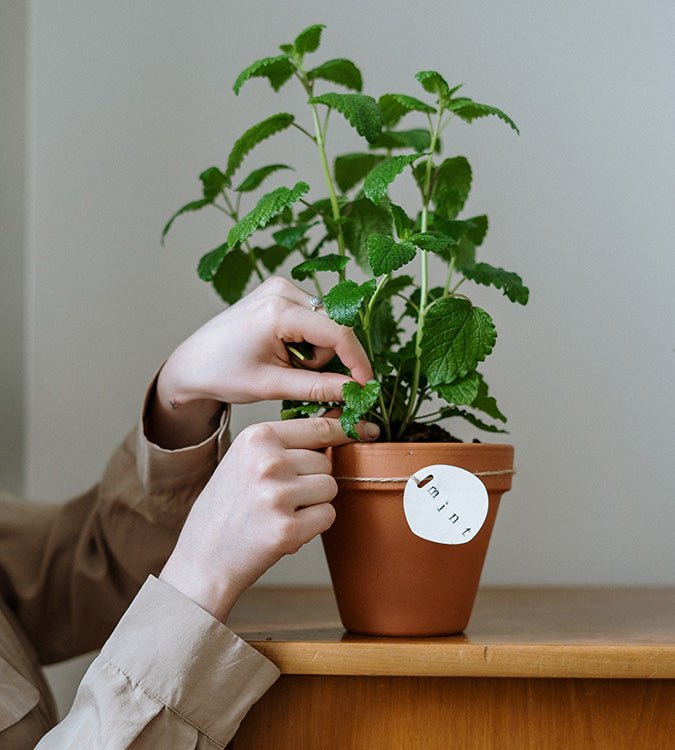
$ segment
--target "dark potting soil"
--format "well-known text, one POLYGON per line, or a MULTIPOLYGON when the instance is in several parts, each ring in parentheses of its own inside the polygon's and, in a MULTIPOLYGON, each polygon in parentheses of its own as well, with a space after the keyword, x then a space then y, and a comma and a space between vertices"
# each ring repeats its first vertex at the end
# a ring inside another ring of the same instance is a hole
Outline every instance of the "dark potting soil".
MULTIPOLYGON (((438 424, 424 424, 413 422, 408 428, 406 432, 398 442, 449 442, 454 443, 465 442, 450 433, 438 424)), ((392 425, 392 432, 396 433, 395 425, 392 425)), ((475 444, 480 440, 474 439, 475 444)))

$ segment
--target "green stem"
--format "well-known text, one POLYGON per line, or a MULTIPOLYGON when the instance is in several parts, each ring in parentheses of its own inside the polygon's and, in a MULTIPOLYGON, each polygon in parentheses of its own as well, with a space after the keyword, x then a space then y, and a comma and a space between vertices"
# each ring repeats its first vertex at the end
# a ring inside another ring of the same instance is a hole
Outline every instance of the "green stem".
MULTIPOLYGON (((215 203, 213 204, 227 215, 236 223, 239 219, 239 202, 241 194, 238 194, 237 207, 233 206, 231 200, 224 189, 221 193, 229 210, 227 211, 215 203)), ((252 264, 254 270, 261 282, 265 282, 265 277, 261 270, 255 253, 248 240, 245 240, 244 245, 252 264)))
MULTIPOLYGON (((428 297, 428 265, 427 252, 420 252, 421 270, 420 303, 419 308, 415 343, 416 349, 416 360, 412 378, 409 399, 405 417, 399 431, 398 438, 402 437, 415 412, 416 400, 421 370, 421 342, 428 297)), ((428 227, 428 214, 430 198, 431 173, 434 153, 442 122, 442 118, 444 110, 442 105, 439 109, 437 122, 431 134, 429 154, 426 164, 423 193, 423 204, 421 222, 421 232, 426 232, 428 227)))

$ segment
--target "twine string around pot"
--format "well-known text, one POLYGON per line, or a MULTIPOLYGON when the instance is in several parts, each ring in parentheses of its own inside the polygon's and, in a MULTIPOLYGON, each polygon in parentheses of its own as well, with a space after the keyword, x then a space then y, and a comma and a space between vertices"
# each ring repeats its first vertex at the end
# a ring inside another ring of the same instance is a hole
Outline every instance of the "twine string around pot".
MULTIPOLYGON (((411 479, 418 485, 426 480, 419 479, 413 475, 402 477, 361 477, 339 476, 333 477, 338 481, 352 482, 359 483, 374 483, 391 484, 404 483, 411 479)), ((501 469, 499 470, 494 470, 471 472, 478 477, 487 477, 509 475, 513 475, 516 473, 515 469, 501 469)))

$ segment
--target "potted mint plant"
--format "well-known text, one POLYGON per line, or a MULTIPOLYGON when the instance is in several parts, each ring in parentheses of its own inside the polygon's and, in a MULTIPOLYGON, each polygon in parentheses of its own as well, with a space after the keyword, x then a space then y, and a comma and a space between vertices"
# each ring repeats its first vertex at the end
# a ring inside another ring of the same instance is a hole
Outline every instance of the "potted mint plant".
MULTIPOLYGON (((354 328, 372 362, 375 378, 364 386, 346 384, 341 420, 346 433, 355 437, 354 425, 361 417, 381 424, 381 443, 353 444, 331 451, 340 490, 336 501, 337 521, 323 539, 344 626, 356 631, 383 634, 435 634, 461 631, 468 622, 499 500, 511 483, 513 447, 503 444, 459 442, 437 423, 457 417, 486 432, 501 433, 506 420, 477 368, 493 350, 497 335, 492 317, 467 296, 470 283, 494 287, 515 303, 526 304, 529 291, 517 274, 478 260, 477 255, 488 231, 486 215, 460 217, 471 188, 472 170, 465 156, 443 157, 446 126, 492 116, 519 132, 513 121, 498 108, 473 101, 433 70, 416 73, 417 93, 386 93, 376 99, 363 93, 362 74, 354 62, 340 57, 309 65, 309 56, 318 50, 324 26, 314 24, 280 47, 280 54, 255 61, 241 72, 233 85, 236 94, 256 77, 266 79, 275 92, 291 82, 305 90, 308 108, 304 116, 279 111, 249 128, 234 144, 224 167, 210 167, 201 173, 202 196, 178 209, 163 229, 162 241, 178 216, 207 208, 223 212, 227 234, 223 243, 200 258, 197 272, 229 304, 237 301, 253 281, 261 281, 293 262, 290 274, 295 281, 308 284, 336 323, 354 328), (480 531, 466 544, 445 544, 421 538, 411 531, 400 498, 407 478, 426 465, 456 465, 478 475, 487 489, 490 507, 480 531), (263 141, 285 131, 306 140, 321 164, 326 194, 318 196, 304 180, 280 186, 255 199, 264 182, 285 175, 291 166, 274 162, 240 177, 240 169, 248 154, 263 141), (359 146, 354 151, 331 157, 327 147, 328 131, 340 117, 357 132, 359 146), (388 196, 391 184, 405 177, 415 182, 419 196, 417 206, 400 206, 388 196), (431 278, 429 256, 441 258, 443 278, 431 278)), ((331 404, 283 402, 282 419, 306 417, 331 404)), ((298 364, 308 355, 304 342, 288 346, 298 364)), ((325 367, 339 371, 340 363, 334 360, 325 367)))

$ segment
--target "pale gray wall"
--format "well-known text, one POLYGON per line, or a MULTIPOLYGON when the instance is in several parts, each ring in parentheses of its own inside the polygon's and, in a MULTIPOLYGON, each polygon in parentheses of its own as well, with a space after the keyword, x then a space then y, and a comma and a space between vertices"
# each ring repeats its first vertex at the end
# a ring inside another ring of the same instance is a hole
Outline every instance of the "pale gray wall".
POLYGON ((24 427, 24 265, 25 230, 24 219, 26 173, 25 154, 27 52, 26 47, 27 23, 26 3, 22 0, 4 0, 0 5, 0 481, 2 488, 18 493, 23 489, 24 470, 23 449, 24 427))
MULTIPOLYGON (((470 210, 488 212, 492 223, 485 258, 522 273, 533 290, 530 306, 517 309, 485 289, 475 295, 496 318, 501 337, 488 370, 493 390, 509 416, 519 473, 502 506, 484 575, 484 583, 668 584, 673 582, 675 501, 671 472, 675 440, 675 323, 673 233, 675 99, 673 95, 675 8, 668 0, 540 3, 525 0, 382 2, 181 2, 120 0, 116 3, 32 0, 30 23, 30 184, 26 340, 29 368, 26 466, 29 492, 52 500, 80 490, 98 477, 108 454, 134 421, 143 388, 158 363, 182 337, 219 309, 218 301, 193 273, 197 258, 223 239, 219 215, 183 218, 164 249, 158 245, 159 230, 172 209, 196 196, 196 174, 207 165, 224 162, 230 144, 247 126, 270 113, 302 105, 302 96, 276 100, 263 81, 252 82, 236 99, 230 85, 241 68, 314 21, 328 24, 320 59, 352 56, 364 70, 368 92, 378 95, 392 89, 418 94, 414 72, 435 67, 477 99, 503 106, 522 127, 520 139, 495 120, 457 126, 447 134, 452 150, 470 157, 476 178, 470 210)), ((283 155, 320 190, 315 158, 292 133, 270 142, 248 161, 252 167, 283 155)), ((327 571, 316 543, 269 574, 267 581, 324 581, 327 571)), ((234 425, 276 415, 271 405, 237 410, 234 425)), ((357 143, 336 116, 332 125, 338 147, 357 143)))

